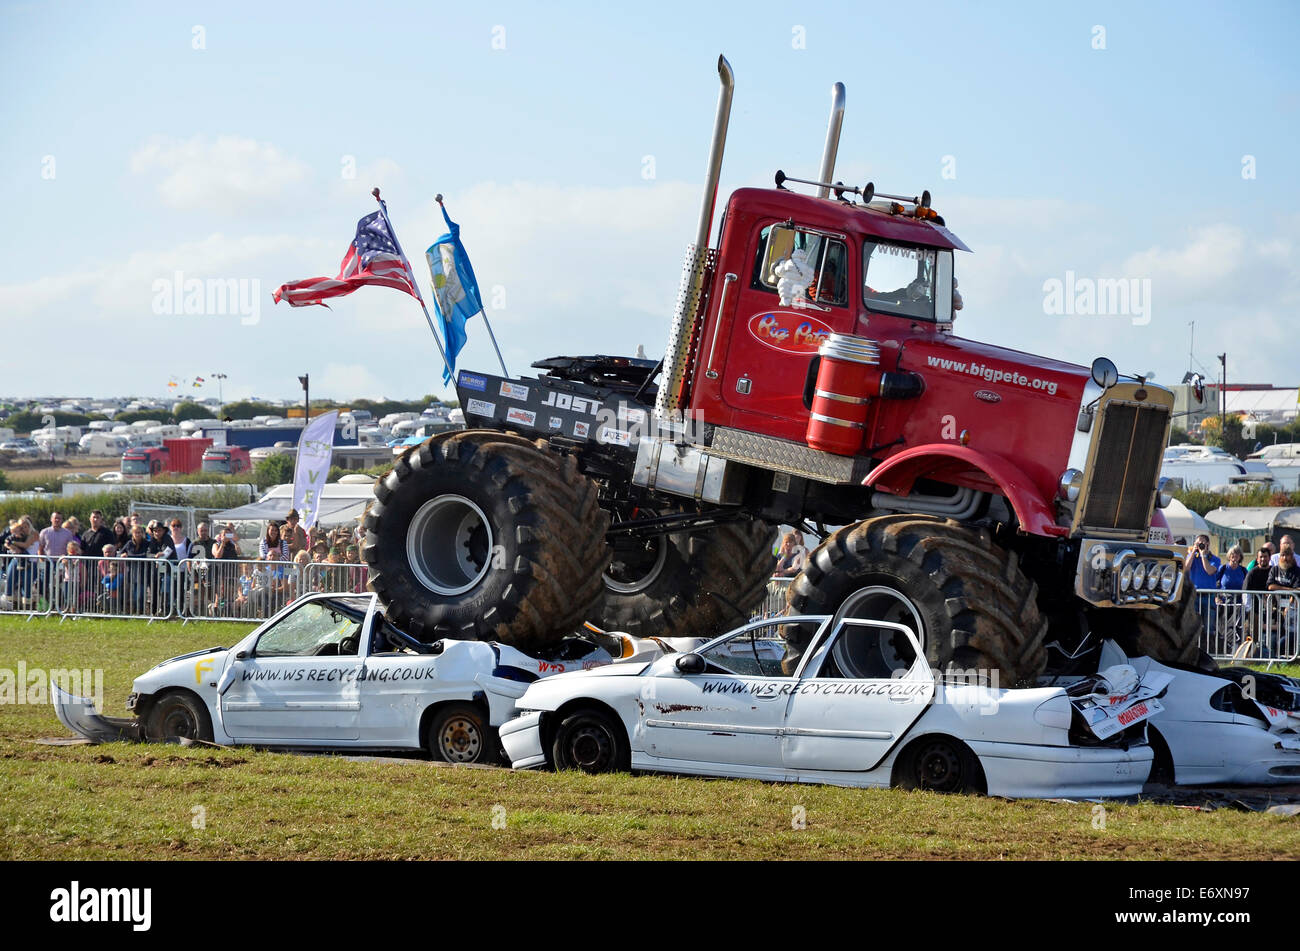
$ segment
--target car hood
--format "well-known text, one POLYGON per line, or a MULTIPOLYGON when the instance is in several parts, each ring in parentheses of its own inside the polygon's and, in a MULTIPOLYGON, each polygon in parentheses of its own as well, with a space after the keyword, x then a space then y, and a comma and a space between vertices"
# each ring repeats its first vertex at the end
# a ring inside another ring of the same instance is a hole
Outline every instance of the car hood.
POLYGON ((620 677, 637 676, 650 666, 649 662, 641 663, 618 662, 585 670, 567 672, 546 678, 546 683, 571 682, 577 678, 606 677, 620 677))
POLYGON ((217 647, 210 649, 191 652, 173 657, 161 662, 135 679, 133 683, 133 692, 141 694, 151 693, 160 686, 172 685, 179 682, 200 686, 205 678, 201 676, 197 666, 198 660, 211 659, 210 665, 205 663, 203 673, 213 680, 225 666, 227 656, 231 649, 226 647, 217 647), (181 670, 188 672, 179 680, 181 670))

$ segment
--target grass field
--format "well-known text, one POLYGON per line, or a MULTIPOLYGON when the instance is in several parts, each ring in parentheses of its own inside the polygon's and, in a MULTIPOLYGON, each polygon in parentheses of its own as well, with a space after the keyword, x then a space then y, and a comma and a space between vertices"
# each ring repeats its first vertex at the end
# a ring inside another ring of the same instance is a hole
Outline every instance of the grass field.
MULTIPOLYGON (((37 737, 66 735, 49 705, 0 703, 0 859, 307 859, 561 859, 839 859, 872 858, 1043 859, 1300 859, 1300 818, 1222 810, 1207 812, 1156 804, 1071 804, 654 776, 591 776, 452 767, 419 760, 368 760, 138 744, 56 747, 34 744, 37 737)), ((235 641, 250 628, 240 625, 41 619, 30 621, 0 617, 0 669, 102 668, 106 712, 120 715, 133 677, 167 656, 235 641)))

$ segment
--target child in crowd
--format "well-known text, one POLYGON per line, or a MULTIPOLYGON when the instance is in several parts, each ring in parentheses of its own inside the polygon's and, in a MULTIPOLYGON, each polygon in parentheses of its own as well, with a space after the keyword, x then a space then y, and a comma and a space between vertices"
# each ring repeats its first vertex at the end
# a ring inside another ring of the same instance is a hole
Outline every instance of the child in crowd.
POLYGON ((349 590, 354 593, 365 593, 367 578, 367 572, 364 565, 359 562, 359 552, 357 546, 349 543, 345 549, 345 564, 349 566, 349 590))
POLYGON ((251 562, 245 562, 242 566, 242 572, 238 579, 238 591, 235 601, 236 612, 242 617, 249 616, 251 602, 253 594, 253 566, 251 562))

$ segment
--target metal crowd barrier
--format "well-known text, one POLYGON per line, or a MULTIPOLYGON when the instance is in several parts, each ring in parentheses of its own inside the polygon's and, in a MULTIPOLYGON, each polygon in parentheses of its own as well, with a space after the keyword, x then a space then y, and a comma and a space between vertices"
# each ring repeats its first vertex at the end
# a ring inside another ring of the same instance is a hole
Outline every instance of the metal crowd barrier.
POLYGON ((156 558, 116 556, 111 557, 10 555, 0 557, 0 613, 30 616, 54 615, 115 618, 221 620, 266 620, 303 594, 324 591, 365 592, 368 572, 364 564, 296 564, 250 559, 191 559, 178 563, 156 558))
POLYGON ((124 557, 7 555, 3 557, 3 590, 0 594, 0 613, 31 615, 73 615, 95 617, 128 617, 165 618, 176 614, 176 564, 157 559, 140 557, 124 557))
POLYGON ((1197 589, 1196 603, 1205 625, 1203 648, 1218 661, 1267 660, 1272 662, 1295 663, 1300 655, 1300 591, 1261 591, 1197 589))
POLYGON ((751 621, 775 617, 785 613, 787 605, 786 599, 788 588, 794 577, 774 577, 769 580, 763 602, 756 608, 751 617, 751 621))

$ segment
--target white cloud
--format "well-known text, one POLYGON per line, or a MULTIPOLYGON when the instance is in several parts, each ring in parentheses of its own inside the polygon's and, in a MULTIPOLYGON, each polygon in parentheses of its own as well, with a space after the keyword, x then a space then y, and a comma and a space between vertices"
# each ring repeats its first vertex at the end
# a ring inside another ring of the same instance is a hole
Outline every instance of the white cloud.
POLYGON ((274 145, 236 136, 222 136, 210 141, 202 135, 183 140, 159 136, 153 138, 131 156, 130 166, 134 173, 155 177, 159 195, 167 205, 180 210, 205 210, 229 214, 246 212, 263 203, 283 204, 291 192, 306 182, 312 173, 305 163, 282 152, 274 145))
MULTIPOLYGON (((1249 264, 1248 257, 1258 253, 1258 247, 1249 247, 1246 232, 1236 225, 1218 223, 1193 229, 1186 243, 1179 247, 1168 248, 1154 247, 1129 256, 1121 267, 1125 276, 1151 278, 1153 283, 1195 294, 1220 286, 1236 272, 1249 264)), ((1269 253, 1275 258, 1280 249, 1274 241, 1269 253)))

